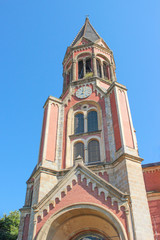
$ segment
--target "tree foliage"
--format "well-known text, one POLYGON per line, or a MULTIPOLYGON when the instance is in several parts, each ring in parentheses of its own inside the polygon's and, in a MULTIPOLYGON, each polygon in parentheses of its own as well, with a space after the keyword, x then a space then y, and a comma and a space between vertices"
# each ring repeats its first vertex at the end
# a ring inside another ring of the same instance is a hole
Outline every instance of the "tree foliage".
POLYGON ((15 210, 16 211, 10 212, 11 213, 7 216, 5 213, 1 219, 0 217, 0 240, 16 240, 18 236, 18 231, 20 220, 20 215, 19 211, 15 210))

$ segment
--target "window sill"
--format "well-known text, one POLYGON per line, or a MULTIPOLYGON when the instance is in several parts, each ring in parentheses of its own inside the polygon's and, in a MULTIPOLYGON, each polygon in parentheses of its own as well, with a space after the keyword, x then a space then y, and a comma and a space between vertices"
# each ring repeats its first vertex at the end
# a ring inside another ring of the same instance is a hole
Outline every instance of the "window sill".
POLYGON ((98 133, 100 134, 102 130, 98 130, 96 131, 89 132, 74 134, 69 136, 71 139, 77 137, 81 136, 94 135, 98 133))

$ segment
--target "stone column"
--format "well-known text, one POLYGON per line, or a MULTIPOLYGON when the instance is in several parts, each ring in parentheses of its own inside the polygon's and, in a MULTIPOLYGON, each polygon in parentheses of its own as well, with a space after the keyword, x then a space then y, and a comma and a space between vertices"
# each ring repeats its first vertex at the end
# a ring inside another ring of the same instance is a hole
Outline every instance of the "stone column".
POLYGON ((95 54, 92 55, 93 67, 93 75, 94 77, 97 76, 97 69, 96 62, 96 58, 95 54))
POLYGON ((131 215, 129 207, 127 209, 126 207, 125 214, 126 212, 127 226, 128 232, 129 240, 134 240, 133 233, 132 224, 131 219, 131 215))
POLYGON ((114 78, 113 68, 113 64, 110 64, 111 77, 111 80, 112 82, 115 81, 114 78))
POLYGON ((84 162, 87 163, 88 163, 88 151, 87 146, 84 146, 84 162))
POLYGON ((87 127, 88 129, 87 122, 87 111, 85 111, 84 114, 84 132, 85 134, 88 130, 87 127))
POLYGON ((110 64, 111 78, 112 81, 116 81, 116 77, 114 71, 113 64, 110 64))
POLYGON ((86 73, 86 59, 83 59, 83 77, 85 77, 86 73))
POLYGON ((72 73, 73 77, 73 81, 77 80, 76 79, 76 62, 75 58, 72 62, 72 71, 73 75, 72 73))

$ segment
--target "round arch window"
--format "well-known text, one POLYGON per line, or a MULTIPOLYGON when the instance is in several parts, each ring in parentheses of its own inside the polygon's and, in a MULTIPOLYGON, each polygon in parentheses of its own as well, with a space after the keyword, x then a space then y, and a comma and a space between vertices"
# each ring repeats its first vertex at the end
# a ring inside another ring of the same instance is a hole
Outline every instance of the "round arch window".
POLYGON ((88 144, 88 163, 90 163, 100 161, 100 155, 99 142, 96 140, 91 140, 88 144))

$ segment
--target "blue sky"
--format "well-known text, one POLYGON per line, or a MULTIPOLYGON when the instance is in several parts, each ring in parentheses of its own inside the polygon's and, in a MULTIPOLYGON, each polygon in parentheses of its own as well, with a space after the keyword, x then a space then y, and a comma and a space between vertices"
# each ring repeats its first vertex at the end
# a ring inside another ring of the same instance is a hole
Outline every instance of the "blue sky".
POLYGON ((145 159, 143 163, 160 161, 160 143, 159 139, 160 131, 159 125, 160 121, 159 105, 160 99, 159 89, 160 87, 160 16, 159 12, 160 6, 160 0, 155 0, 151 1, 145 0, 138 1, 118 0, 112 1, 104 0, 94 1, 96 0, 89 1, 82 0, 78 2, 71 0, 66 1, 36 0, 0 0, 0 78, 1 82, 0 101, 1 105, 0 124, 1 167, 0 180, 1 195, 0 200, 0 217, 4 213, 21 208, 24 203, 26 187, 25 183, 37 162, 39 148, 43 111, 43 104, 49 95, 57 97, 61 96, 62 86, 62 62, 67 46, 69 46, 84 23, 87 13, 91 23, 99 34, 113 51, 117 68, 116 71, 118 82, 127 86, 130 105, 134 126, 136 130, 140 156, 145 159))

